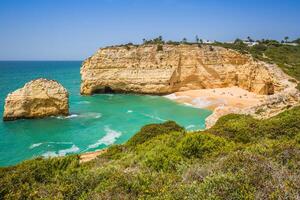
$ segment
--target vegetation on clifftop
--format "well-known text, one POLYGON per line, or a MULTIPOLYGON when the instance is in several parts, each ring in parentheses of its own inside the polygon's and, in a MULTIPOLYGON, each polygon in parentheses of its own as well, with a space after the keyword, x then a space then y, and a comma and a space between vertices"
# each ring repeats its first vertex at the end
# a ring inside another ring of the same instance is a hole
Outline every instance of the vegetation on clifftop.
MULTIPOLYGON (((282 68, 284 72, 288 74, 300 82, 300 45, 294 46, 286 44, 282 44, 275 40, 264 40, 258 41, 257 45, 249 46, 242 41, 237 39, 234 43, 224 43, 216 42, 212 45, 220 46, 231 49, 236 50, 242 53, 248 53, 252 55, 256 59, 271 63, 275 63, 281 68, 282 68)), ((297 88, 300 89, 300 83, 297 88)), ((299 39, 294 41, 297 42, 299 39)))
POLYGON ((101 155, 93 161, 79 165, 79 157, 75 155, 66 157, 46 159, 39 158, 27 161, 15 166, 0 169, 0 199, 138 199, 299 199, 300 192, 300 107, 296 107, 267 120, 256 120, 249 116, 231 114, 220 119, 215 126, 206 131, 188 132, 174 122, 148 125, 144 127, 124 145, 116 145, 109 148, 107 152, 101 155))

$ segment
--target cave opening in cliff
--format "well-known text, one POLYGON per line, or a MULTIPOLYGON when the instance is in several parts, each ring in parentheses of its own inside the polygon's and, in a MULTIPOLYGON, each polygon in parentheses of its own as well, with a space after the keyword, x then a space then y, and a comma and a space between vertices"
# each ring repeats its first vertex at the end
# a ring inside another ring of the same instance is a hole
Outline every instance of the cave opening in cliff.
POLYGON ((103 93, 107 94, 111 94, 116 92, 110 87, 108 86, 104 86, 106 87, 96 89, 92 92, 95 94, 98 94, 96 93, 101 94, 102 93, 103 95, 103 93))

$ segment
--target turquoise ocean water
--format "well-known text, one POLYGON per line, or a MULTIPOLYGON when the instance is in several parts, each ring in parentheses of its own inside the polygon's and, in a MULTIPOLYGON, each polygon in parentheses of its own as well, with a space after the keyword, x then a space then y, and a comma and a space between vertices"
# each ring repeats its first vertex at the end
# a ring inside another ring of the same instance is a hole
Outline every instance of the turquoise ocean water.
POLYGON ((190 130, 204 129, 204 122, 206 117, 211 114, 211 111, 199 109, 179 104, 163 97, 156 96, 142 95, 108 94, 101 94, 90 96, 80 96, 80 61, 0 61, 0 113, 3 114, 4 101, 7 94, 12 91, 23 86, 27 82, 33 79, 42 77, 59 81, 70 92, 70 116, 66 117, 50 117, 45 119, 27 120, 20 120, 8 122, 4 122, 0 119, 0 166, 5 166, 12 165, 24 160, 39 156, 56 156, 93 151, 114 144, 120 144, 125 142, 145 124, 154 123, 160 123, 167 120, 173 120, 190 130))

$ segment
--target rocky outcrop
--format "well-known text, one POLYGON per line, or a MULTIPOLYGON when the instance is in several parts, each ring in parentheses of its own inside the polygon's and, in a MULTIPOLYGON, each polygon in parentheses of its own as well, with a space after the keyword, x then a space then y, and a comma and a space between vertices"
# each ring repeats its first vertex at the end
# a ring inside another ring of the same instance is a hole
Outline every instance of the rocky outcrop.
MULTIPOLYGON (((219 118, 225 115, 233 113, 238 114, 250 115, 258 119, 264 119, 272 117, 284 111, 284 110, 292 108, 300 105, 300 91, 295 88, 297 84, 292 82, 290 82, 286 78, 286 88, 279 92, 272 95, 265 96, 265 99, 258 104, 254 106, 250 106, 243 109, 230 106, 220 106, 214 109, 213 113, 208 117, 207 117, 205 121, 206 125, 206 128, 210 128, 217 122, 219 118)), ((282 78, 287 77, 288 79, 287 75, 282 74, 282 78)))
POLYGON ((53 80, 49 80, 40 78, 29 82, 25 84, 23 88, 18 89, 8 95, 5 101, 5 105, 4 109, 3 120, 13 120, 23 118, 39 118, 48 116, 61 115, 69 115, 68 93, 66 89, 62 85, 57 82, 53 80))
POLYGON ((204 45, 157 45, 153 44, 136 46, 132 45, 103 48, 99 50, 91 57, 85 60, 81 68, 81 94, 88 95, 95 93, 112 92, 127 92, 140 93, 163 94, 194 89, 209 88, 215 88, 237 86, 252 92, 259 94, 273 94, 274 92, 282 90, 283 86, 274 73, 273 66, 265 63, 256 61, 247 55, 243 55, 235 51, 226 49, 221 47, 204 45))
POLYGON ((290 107, 297 105, 300 99, 299 91, 295 87, 297 81, 290 81, 291 77, 282 72, 276 65, 254 60, 250 55, 241 54, 236 51, 215 46, 203 45, 160 45, 150 44, 148 45, 127 45, 103 48, 98 50, 94 55, 84 61, 81 70, 81 94, 90 95, 94 93, 117 92, 124 92, 162 94, 198 89, 220 88, 236 86, 257 94, 266 95, 266 98, 257 105, 243 109, 227 106, 222 106, 215 108, 213 114, 206 119, 206 123, 207 127, 211 127, 221 116, 231 113, 244 114, 249 114, 257 118, 265 118, 270 117, 290 107))

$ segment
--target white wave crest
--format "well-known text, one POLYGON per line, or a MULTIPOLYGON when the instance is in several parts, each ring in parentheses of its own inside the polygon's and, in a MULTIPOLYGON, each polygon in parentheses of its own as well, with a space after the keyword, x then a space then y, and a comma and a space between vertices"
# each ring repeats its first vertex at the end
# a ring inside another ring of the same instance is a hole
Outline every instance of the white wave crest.
POLYGON ((44 157, 47 158, 52 157, 65 156, 67 154, 71 153, 75 153, 79 151, 80 150, 77 146, 73 144, 72 147, 65 149, 59 150, 57 154, 55 151, 48 151, 41 155, 44 157))
POLYGON ((196 107, 203 108, 210 106, 212 103, 212 102, 207 100, 203 98, 197 97, 199 98, 196 98, 192 100, 193 104, 195 104, 196 107))
POLYGON ((120 137, 122 133, 122 132, 110 129, 107 125, 104 129, 106 133, 106 135, 100 139, 94 144, 89 145, 88 148, 95 148, 101 145, 102 144, 107 145, 107 146, 112 144, 115 143, 116 139, 120 137))
POLYGON ((70 114, 72 115, 65 116, 61 116, 55 117, 58 119, 69 119, 78 117, 78 115, 76 114, 70 114))
POLYGON ((133 111, 132 110, 128 110, 127 113, 132 113, 133 111))
POLYGON ((33 144, 29 147, 29 149, 33 149, 40 146, 44 144, 48 144, 48 146, 51 146, 49 144, 74 144, 71 142, 45 142, 41 143, 37 143, 33 144))
POLYGON ((81 114, 80 117, 85 118, 93 118, 97 119, 103 116, 102 115, 101 113, 92 112, 88 112, 88 113, 81 114))
POLYGON ((32 149, 37 147, 43 144, 44 143, 36 143, 34 144, 33 144, 28 148, 32 149))
POLYGON ((76 114, 72 114, 70 115, 65 117, 66 119, 78 117, 78 115, 76 114))
POLYGON ((54 144, 74 144, 71 142, 47 142, 45 143, 54 144))
POLYGON ((55 118, 60 119, 65 119, 80 118, 93 118, 97 119, 103 116, 102 115, 101 113, 89 112, 88 113, 78 114, 72 114, 68 116, 59 116, 55 118))
POLYGON ((176 96, 177 95, 173 93, 171 94, 163 96, 165 97, 172 100, 178 99, 178 97, 176 96))
POLYGON ((90 104, 90 102, 88 101, 81 101, 77 102, 77 104, 90 104))
POLYGON ((190 129, 195 127, 195 125, 191 124, 192 125, 188 125, 186 128, 186 129, 190 129))
POLYGON ((167 95, 166 95, 163 97, 170 99, 171 100, 175 100, 185 98, 191 98, 188 96, 178 96, 174 93, 171 94, 167 95))
POLYGON ((80 150, 77 146, 73 144, 72 147, 71 147, 67 149, 59 150, 58 155, 60 156, 64 156, 69 153, 74 153, 79 151, 80 150))
POLYGON ((57 152, 52 151, 48 151, 43 154, 42 155, 43 157, 48 158, 52 157, 56 157, 59 155, 55 153, 57 152))

